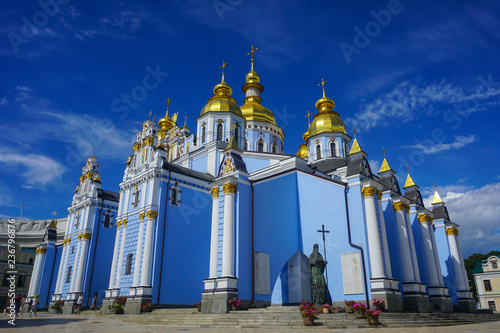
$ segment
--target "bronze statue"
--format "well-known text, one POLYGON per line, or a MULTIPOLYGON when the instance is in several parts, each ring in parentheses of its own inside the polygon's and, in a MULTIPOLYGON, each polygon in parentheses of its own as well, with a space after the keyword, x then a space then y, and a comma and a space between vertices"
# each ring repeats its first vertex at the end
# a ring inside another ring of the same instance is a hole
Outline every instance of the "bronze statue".
POLYGON ((319 247, 318 244, 314 244, 312 253, 309 257, 309 267, 311 279, 312 283, 311 284, 314 305, 319 306, 326 304, 326 288, 325 279, 323 274, 327 263, 323 259, 322 255, 318 251, 319 247))

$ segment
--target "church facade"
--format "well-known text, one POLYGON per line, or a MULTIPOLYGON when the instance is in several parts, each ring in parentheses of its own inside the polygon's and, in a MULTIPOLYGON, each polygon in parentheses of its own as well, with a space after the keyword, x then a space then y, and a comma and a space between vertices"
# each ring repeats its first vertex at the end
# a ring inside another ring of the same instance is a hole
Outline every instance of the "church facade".
POLYGON ((168 103, 166 116, 158 121, 145 120, 137 134, 132 154, 128 159, 119 193, 102 190, 96 156, 88 158, 69 210, 66 234, 62 247, 45 240, 37 254, 35 268, 40 261, 40 280, 30 286, 30 296, 40 293, 40 288, 48 288, 52 302, 65 300, 65 312, 70 312, 73 300, 81 293, 88 303, 96 292, 104 313, 116 297, 126 297, 125 313, 139 313, 141 305, 149 302, 161 306, 191 306, 202 299, 202 313, 224 313, 228 311, 228 300, 235 297, 241 299, 246 307, 295 304, 312 298, 308 256, 316 243, 327 264, 325 274, 328 302, 341 303, 345 300, 358 300, 370 303, 371 299, 384 298, 388 311, 444 312, 476 310, 468 284, 458 238, 458 227, 450 218, 445 205, 436 190, 432 207, 425 207, 418 187, 409 174, 402 189, 385 157, 378 175, 372 171, 361 145, 349 135, 332 99, 327 97, 323 80, 323 95, 315 104, 317 111, 303 136, 304 141, 296 155, 283 154, 284 133, 271 111, 262 105, 260 76, 254 71, 252 50, 252 66, 242 88, 246 96, 241 107, 232 96, 232 89, 224 80, 224 62, 222 79, 197 118, 196 133, 177 125, 177 114, 169 116, 168 103), (52 272, 43 265, 46 247, 58 253, 52 272))

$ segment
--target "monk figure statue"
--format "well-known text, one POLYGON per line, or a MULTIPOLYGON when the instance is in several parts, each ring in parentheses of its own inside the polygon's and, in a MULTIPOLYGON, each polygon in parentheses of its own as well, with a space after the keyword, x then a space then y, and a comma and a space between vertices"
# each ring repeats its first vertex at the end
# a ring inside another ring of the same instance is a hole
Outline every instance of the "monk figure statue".
POLYGON ((326 304, 326 288, 325 279, 323 274, 327 263, 324 260, 322 256, 319 252, 319 248, 318 244, 314 244, 312 253, 309 257, 309 268, 311 279, 311 285, 313 297, 313 301, 314 305, 319 306, 326 304))

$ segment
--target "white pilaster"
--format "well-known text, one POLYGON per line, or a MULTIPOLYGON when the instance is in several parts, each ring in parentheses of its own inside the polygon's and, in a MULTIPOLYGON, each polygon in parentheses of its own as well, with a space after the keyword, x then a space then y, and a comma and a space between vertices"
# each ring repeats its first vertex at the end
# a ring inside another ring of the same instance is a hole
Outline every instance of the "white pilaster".
MULTIPOLYGON (((108 289, 112 289, 114 287, 115 283, 115 275, 117 267, 117 263, 119 252, 118 253, 119 249, 120 231, 121 221, 117 221, 117 229, 115 237, 114 249, 113 254, 112 261, 112 265, 109 280, 109 285, 108 289)), ((122 204, 120 201, 120 205, 122 204)))
POLYGON ((79 236, 79 240, 81 243, 81 247, 79 261, 78 265, 79 267, 77 274, 75 289, 75 292, 82 292, 82 283, 83 277, 85 270, 85 261, 87 254, 88 245, 91 237, 91 233, 83 233, 81 239, 79 236))
POLYGON ((35 262, 34 266, 30 283, 29 292, 29 296, 33 296, 36 295, 38 279, 41 263, 41 257, 37 250, 36 256, 35 258, 35 262))
POLYGON ((224 194, 224 208, 223 231, 223 246, 222 269, 222 277, 234 277, 234 199, 236 191, 237 185, 231 183, 227 183, 223 185, 224 194))
MULTIPOLYGON (((77 251, 75 255, 74 260, 72 272, 71 283, 69 292, 72 293, 75 291, 76 279, 78 272, 81 268, 79 266, 77 261, 79 258, 80 251, 81 247, 81 244, 79 240, 78 242, 76 242, 77 251)), ((81 234, 77 236, 79 237, 82 235, 81 234)))
POLYGON ((141 265, 141 261, 142 243, 143 239, 144 221, 144 212, 139 215, 140 219, 139 226, 138 240, 135 258, 134 277, 132 286, 135 287, 139 286, 139 281, 141 265))
POLYGON ((115 281, 114 288, 120 288, 123 260, 126 237, 127 227, 126 229, 127 223, 127 219, 123 219, 122 222, 122 235, 120 245, 120 250, 119 254, 118 265, 115 269, 116 271, 116 277, 115 281))
POLYGON ((375 189, 370 186, 361 188, 364 197, 366 222, 368 237, 368 241, 370 264, 372 274, 371 278, 385 278, 384 269, 382 250, 379 233, 377 217, 374 197, 375 193, 375 189))
POLYGON ((151 279, 152 257, 153 251, 154 233, 155 223, 158 212, 156 211, 149 211, 146 213, 147 217, 147 222, 145 240, 143 260, 141 279, 140 285, 148 287, 151 286, 151 279))
POLYGON ((62 292, 61 286, 61 282, 63 279, 63 275, 65 264, 66 255, 67 251, 66 240, 65 238, 63 241, 63 248, 61 256, 61 262, 60 266, 58 270, 57 280, 56 281, 55 294, 61 294, 62 292))
POLYGON ((212 199, 213 199, 212 206, 211 234, 210 253, 210 259, 209 278, 217 278, 217 265, 218 231, 218 223, 219 201, 219 190, 218 186, 211 189, 212 199))

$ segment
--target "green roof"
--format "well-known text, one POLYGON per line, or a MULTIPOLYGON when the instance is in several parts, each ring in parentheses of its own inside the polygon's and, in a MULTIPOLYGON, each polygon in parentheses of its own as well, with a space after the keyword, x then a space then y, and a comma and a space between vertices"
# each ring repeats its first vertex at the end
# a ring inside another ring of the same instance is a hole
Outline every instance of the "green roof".
POLYGON ((487 263, 487 260, 482 260, 478 262, 477 262, 475 266, 471 272, 471 274, 482 273, 483 273, 482 265, 483 263, 487 263))

